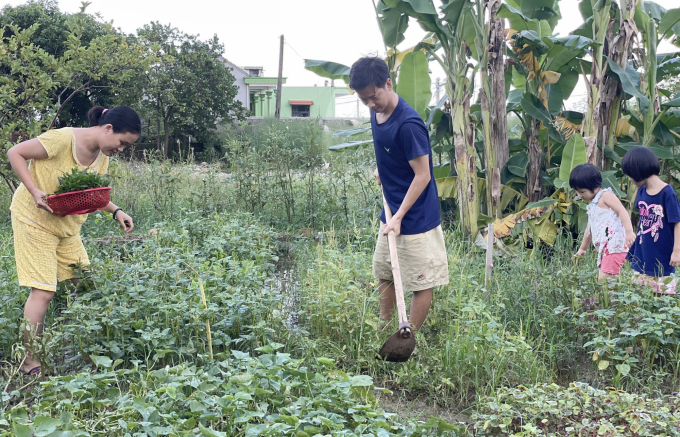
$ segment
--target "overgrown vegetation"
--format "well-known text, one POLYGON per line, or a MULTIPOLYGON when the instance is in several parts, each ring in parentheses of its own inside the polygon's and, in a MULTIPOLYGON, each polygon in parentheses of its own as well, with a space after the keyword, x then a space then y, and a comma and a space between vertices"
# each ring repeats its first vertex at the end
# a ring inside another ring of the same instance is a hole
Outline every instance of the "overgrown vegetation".
MULTIPOLYGON (((157 153, 141 153, 141 161, 112 161, 112 199, 135 219, 136 234, 124 235, 103 212, 94 213, 82 231, 92 264, 88 270, 76 265, 81 287, 62 284, 48 312, 45 334, 28 345, 47 374, 37 378, 23 376, 22 310, 28 291, 17 286, 9 215, 0 224, 0 435, 201 435, 212 436, 287 435, 680 435, 677 388, 680 383, 680 314, 676 296, 656 296, 634 284, 628 269, 614 282, 598 285, 594 258, 572 259, 575 238, 583 229, 583 203, 574 200, 565 183, 573 166, 585 161, 600 165, 605 181, 623 198, 632 193, 619 170, 620 156, 636 142, 650 147, 663 162, 663 178, 677 183, 678 97, 656 85, 677 74, 679 53, 655 54, 660 40, 677 41, 680 12, 637 0, 578 2, 585 24, 567 37, 552 35, 560 16, 558 0, 449 1, 440 10, 429 1, 387 0, 374 3, 398 92, 410 98, 430 127, 444 213, 451 282, 436 291, 432 311, 418 338, 418 348, 409 362, 397 365, 376 360, 376 352, 396 325, 379 320, 376 285, 370 271, 381 195, 371 176, 375 164, 366 127, 329 134, 315 122, 265 122, 225 128, 218 142, 214 120, 228 115, 234 91, 226 69, 203 75, 221 83, 224 100, 198 101, 188 65, 215 69, 222 49, 217 39, 204 42, 154 22, 131 39, 83 12, 66 17, 48 0, 2 11, 15 25, 2 29, 0 97, 0 148, 66 121, 78 121, 93 99, 108 105, 128 93, 149 98, 139 105, 157 153), (484 257, 469 238, 493 219, 498 237, 513 237, 522 244, 498 247, 491 282, 484 286, 484 257), (445 66, 447 95, 429 109, 429 89, 428 61, 445 66), (563 110, 580 74, 588 78, 588 99, 584 114, 563 110), (397 50, 410 19, 429 32, 415 48, 397 50), (201 154, 212 165, 196 165, 189 148, 199 132, 212 146, 201 154), (413 400, 426 400, 416 419, 400 407, 413 400), (474 194, 466 208, 452 201, 463 188, 474 194), (171 156, 170 139, 181 140, 176 162, 155 158, 171 156), (481 86, 479 103, 471 102, 475 83, 481 86), (428 417, 441 409, 457 413, 442 417, 428 417), (83 72, 82 63, 97 65, 101 70, 83 72), (502 122, 512 112, 510 132, 502 122), (509 98, 494 101, 503 89, 509 98), (131 80, 142 88, 124 88, 131 80)), ((309 61, 310 69, 331 78, 344 79, 348 71, 337 64, 309 61)), ((0 191, 0 206, 7 205, 16 180, 1 161, 0 174, 10 189, 0 191)), ((71 187, 82 188, 87 175, 76 175, 71 187)))
POLYGON ((503 254, 495 261, 494 280, 487 289, 483 285, 484 256, 454 228, 445 232, 452 282, 436 291, 434 304, 411 362, 390 365, 374 359, 376 352, 395 326, 378 320, 376 285, 370 272, 379 192, 370 179, 373 164, 367 155, 333 155, 323 150, 336 139, 313 123, 299 125, 281 122, 249 127, 234 133, 222 168, 172 164, 166 161, 112 162, 113 199, 135 218, 136 235, 123 235, 104 213, 94 213, 83 230, 92 265, 86 274, 89 286, 74 296, 72 286, 62 285, 49 311, 45 335, 31 345, 50 376, 34 380, 17 373, 23 354, 20 335, 26 290, 17 289, 8 217, 4 219, 0 241, 0 324, 1 381, 0 431, 12 436, 70 431, 74 435, 142 433, 149 435, 284 435, 294 433, 346 435, 454 435, 553 432, 606 430, 624 435, 637 427, 674 435, 680 415, 674 391, 680 382, 679 317, 675 296, 650 296, 632 283, 629 270, 608 291, 597 285, 594 259, 572 260, 573 238, 567 232, 557 236, 554 247, 503 254), (313 168, 315 193, 347 188, 347 204, 308 198, 313 168), (415 399, 425 401, 419 413, 399 411, 415 399), (287 215, 284 187, 295 200, 295 214, 287 215), (292 158, 278 169, 271 148, 292 158), (245 186, 267 201, 256 210, 245 186), (306 201, 312 201, 316 216, 306 216, 306 201), (314 136, 323 147, 305 149, 314 136), (293 175, 285 186, 273 182, 289 174, 293 175), (435 419, 444 410, 458 413, 435 419), (318 167, 306 167, 317 156, 318 167))

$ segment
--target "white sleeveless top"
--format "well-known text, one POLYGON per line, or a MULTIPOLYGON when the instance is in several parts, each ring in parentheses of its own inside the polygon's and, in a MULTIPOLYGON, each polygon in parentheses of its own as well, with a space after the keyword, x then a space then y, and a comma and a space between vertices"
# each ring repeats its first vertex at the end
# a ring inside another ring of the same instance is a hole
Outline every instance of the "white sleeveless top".
POLYGON ((625 229, 620 219, 613 209, 603 209, 597 205, 603 193, 608 191, 612 192, 612 188, 607 188, 599 191, 591 202, 587 207, 587 212, 593 243, 598 252, 597 264, 599 268, 603 256, 611 254, 628 252, 625 242, 625 229))

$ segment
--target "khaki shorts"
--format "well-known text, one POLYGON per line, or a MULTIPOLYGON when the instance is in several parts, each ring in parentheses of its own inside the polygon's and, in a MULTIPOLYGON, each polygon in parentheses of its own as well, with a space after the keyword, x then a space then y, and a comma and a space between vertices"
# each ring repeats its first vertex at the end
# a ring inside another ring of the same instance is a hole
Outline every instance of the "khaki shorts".
POLYGON ((12 224, 14 240, 15 259, 19 281, 19 285, 47 291, 56 291, 57 282, 73 278, 75 274, 69 264, 76 264, 89 265, 89 259, 79 234, 67 237, 59 237, 43 229, 25 223, 19 220, 12 213, 12 224))
MULTIPOLYGON (((422 234, 410 235, 400 235, 396 237, 398 258, 402 276, 404 292, 428 289, 447 284, 449 280, 447 256, 442 228, 438 227, 422 234)), ((385 225, 381 223, 373 259, 373 275, 378 279, 392 281, 393 277, 387 237, 382 235, 385 225)))

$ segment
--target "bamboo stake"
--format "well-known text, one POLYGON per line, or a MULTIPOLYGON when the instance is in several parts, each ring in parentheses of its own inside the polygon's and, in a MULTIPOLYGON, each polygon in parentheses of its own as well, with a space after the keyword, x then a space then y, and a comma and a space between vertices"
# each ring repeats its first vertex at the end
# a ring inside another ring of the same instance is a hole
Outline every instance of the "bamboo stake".
MULTIPOLYGON (((199 287, 201 295, 202 303, 207 311, 207 302, 205 294, 202 280, 199 274, 190 265, 185 263, 196 275, 198 279, 199 287)), ((213 351, 212 344, 211 329, 209 320, 206 320, 206 328, 208 345, 209 349, 210 359, 213 360, 213 351)))

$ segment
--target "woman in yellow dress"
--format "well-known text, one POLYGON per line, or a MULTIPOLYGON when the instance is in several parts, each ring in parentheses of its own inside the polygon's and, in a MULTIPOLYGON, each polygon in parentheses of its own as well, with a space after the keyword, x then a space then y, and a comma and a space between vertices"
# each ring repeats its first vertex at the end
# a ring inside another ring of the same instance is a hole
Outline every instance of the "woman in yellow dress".
MULTIPOLYGON (((109 157, 121 152, 138 139, 141 133, 141 119, 133 109, 122 105, 107 110, 97 105, 88 112, 89 128, 65 128, 47 131, 38 137, 13 146, 7 154, 13 169, 22 182, 12 198, 11 212, 15 254, 19 285, 32 288, 25 305, 24 316, 30 323, 30 329, 24 330, 24 343, 28 345, 30 334, 40 335, 49 304, 55 293, 58 281, 70 279, 76 284, 70 264, 89 265, 89 260, 80 235, 81 225, 86 221, 88 215, 70 215, 62 218, 54 215, 44 199, 49 194, 54 193, 59 184, 58 177, 76 168, 80 170, 87 169, 103 175, 108 171, 109 157)), ((134 226, 132 218, 111 202, 103 209, 112 214, 126 232, 130 232, 134 226)), ((28 353, 21 369, 25 374, 36 375, 41 372, 40 364, 28 353)))

